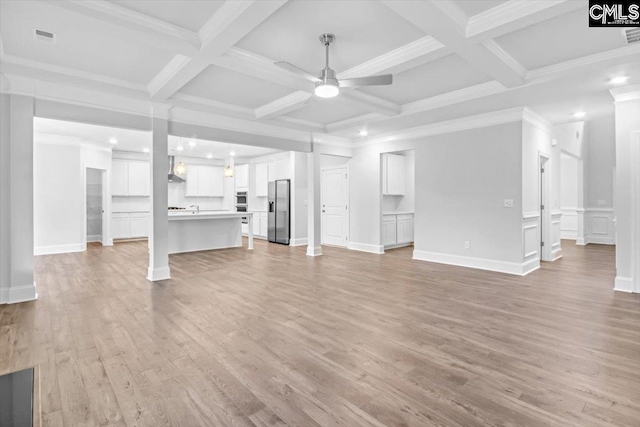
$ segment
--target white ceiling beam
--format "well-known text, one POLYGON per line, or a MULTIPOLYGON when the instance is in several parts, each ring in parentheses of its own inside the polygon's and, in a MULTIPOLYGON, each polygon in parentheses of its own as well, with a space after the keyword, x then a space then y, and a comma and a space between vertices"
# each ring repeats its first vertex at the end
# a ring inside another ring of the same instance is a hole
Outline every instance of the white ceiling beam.
MULTIPOLYGON (((256 27, 278 9, 285 4, 286 0, 261 1, 249 0, 227 0, 222 5, 204 25, 198 33, 201 44, 200 52, 189 59, 175 63, 169 63, 154 79, 154 91, 150 93, 154 100, 166 100, 210 65, 212 59, 221 55, 256 27)), ((219 84, 224 84, 224 82, 215 82, 219 84)))
POLYGON ((255 117, 258 119, 270 119, 295 110, 307 105, 312 95, 311 93, 303 91, 297 91, 255 109, 255 117))
POLYGON ((113 36, 129 40, 135 40, 136 42, 177 53, 188 55, 196 53, 200 46, 200 39, 196 33, 160 20, 104 0, 61 0, 59 1, 46 1, 47 5, 59 7, 85 16, 94 18, 114 26, 118 30, 113 32, 113 36))
POLYGON ((385 116, 375 113, 369 113, 364 115, 343 120, 331 123, 326 125, 326 129, 327 133, 331 133, 346 129, 353 128, 366 125, 367 123, 372 122, 385 116))
POLYGON ((475 42, 484 41, 506 34, 563 14, 579 9, 587 9, 585 2, 573 0, 511 0, 469 18, 466 28, 465 34, 467 38, 475 42))
POLYGON ((444 45, 430 36, 427 36, 365 62, 349 69, 338 74, 338 78, 344 79, 348 78, 363 77, 379 74, 388 73, 399 73, 442 57, 450 53, 444 46, 444 45))
POLYGON ((512 87, 524 84, 524 77, 501 57, 485 47, 469 41, 465 35, 467 20, 464 14, 453 2, 439 1, 405 1, 383 0, 384 4, 403 18, 432 36, 454 52, 466 60, 473 66, 492 77, 506 87, 512 87))

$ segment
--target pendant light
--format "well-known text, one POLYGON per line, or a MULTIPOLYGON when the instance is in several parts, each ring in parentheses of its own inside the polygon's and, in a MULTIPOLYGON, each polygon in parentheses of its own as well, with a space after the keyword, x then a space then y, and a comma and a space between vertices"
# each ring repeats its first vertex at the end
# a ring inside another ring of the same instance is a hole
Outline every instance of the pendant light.
POLYGON ((228 143, 228 155, 226 161, 226 165, 224 169, 224 176, 228 178, 230 178, 234 177, 235 173, 234 160, 235 153, 234 152, 230 150, 230 146, 228 143))
MULTIPOLYGON (((187 171, 187 166, 179 157, 177 165, 175 163, 174 169, 174 173, 177 175, 186 175, 187 171)), ((176 147, 177 151, 182 152, 184 149, 182 138, 180 138, 180 144, 177 148, 176 147)))

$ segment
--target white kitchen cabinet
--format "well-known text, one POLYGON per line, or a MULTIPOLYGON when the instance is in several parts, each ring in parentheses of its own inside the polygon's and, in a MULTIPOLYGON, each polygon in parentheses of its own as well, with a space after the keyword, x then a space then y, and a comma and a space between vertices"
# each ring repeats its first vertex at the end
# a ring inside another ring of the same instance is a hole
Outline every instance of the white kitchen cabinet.
POLYGON ((396 233, 397 237, 396 244, 408 244, 413 242, 414 238, 414 234, 413 215, 409 214, 404 214, 402 215, 397 215, 397 222, 396 233))
POLYGON ((383 195, 405 195, 405 160, 404 156, 392 154, 383 154, 383 195))
POLYGON ((185 197, 224 197, 224 183, 223 168, 214 166, 194 165, 187 165, 186 188, 185 197))
POLYGON ((383 243, 384 247, 388 246, 395 245, 397 240, 397 223, 395 215, 383 215, 382 231, 383 243))
POLYGON ((130 234, 130 220, 129 213, 113 213, 111 221, 111 233, 113 239, 120 239, 129 238, 130 234))
POLYGON ((150 166, 148 162, 119 160, 113 160, 112 164, 111 183, 111 194, 114 196, 138 196, 145 197, 150 195, 150 166))
POLYGON ((410 214, 391 214, 383 215, 382 228, 382 241, 385 248, 402 246, 406 246, 414 241, 414 235, 413 214, 409 213, 410 214))
MULTIPOLYGON (((255 197, 268 197, 268 187, 269 177, 270 163, 260 163, 255 165, 255 197)), ((273 168, 273 166, 270 167, 273 168)))
MULTIPOLYGON (((268 230, 268 212, 251 211, 253 214, 254 237, 258 237, 267 238, 268 230)), ((242 227, 242 234, 248 234, 248 227, 242 227)))
POLYGON ((243 164, 235 166, 235 181, 236 191, 248 191, 249 181, 249 164, 243 164))
POLYGON ((113 213, 111 220, 111 231, 113 239, 145 238, 149 236, 149 212, 126 212, 122 213, 113 213))
POLYGON ((138 213, 130 213, 130 238, 149 237, 149 213, 143 212, 145 213, 136 212, 138 213))
POLYGON ((259 220, 260 236, 265 237, 266 239, 268 232, 268 213, 266 212, 260 212, 259 215, 259 220))
POLYGON ((112 195, 117 196, 124 196, 128 195, 128 161, 113 160, 112 164, 111 183, 111 191, 112 195))
POLYGON ((128 162, 128 196, 150 196, 150 164, 147 162, 128 162))

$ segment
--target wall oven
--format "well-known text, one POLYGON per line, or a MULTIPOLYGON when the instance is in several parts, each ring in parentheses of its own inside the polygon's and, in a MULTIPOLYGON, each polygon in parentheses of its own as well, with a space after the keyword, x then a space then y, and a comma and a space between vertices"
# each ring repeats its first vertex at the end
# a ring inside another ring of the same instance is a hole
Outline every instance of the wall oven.
POLYGON ((248 195, 246 191, 244 192, 236 192, 236 206, 245 206, 245 208, 248 204, 248 195))

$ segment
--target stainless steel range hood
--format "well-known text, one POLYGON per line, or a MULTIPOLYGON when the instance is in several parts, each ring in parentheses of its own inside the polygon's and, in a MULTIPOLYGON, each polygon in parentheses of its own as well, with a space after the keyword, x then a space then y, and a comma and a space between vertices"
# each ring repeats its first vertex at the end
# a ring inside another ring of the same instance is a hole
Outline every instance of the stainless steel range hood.
POLYGON ((175 160, 175 156, 171 155, 170 157, 169 155, 169 161, 168 180, 169 182, 180 183, 185 182, 185 179, 178 175, 174 173, 175 160))

